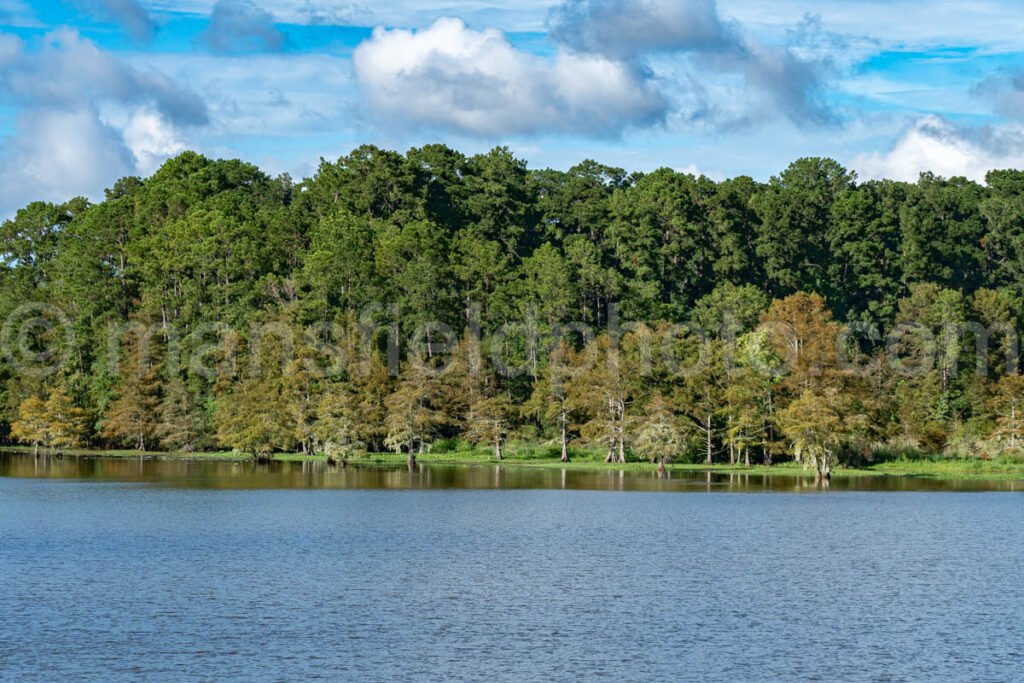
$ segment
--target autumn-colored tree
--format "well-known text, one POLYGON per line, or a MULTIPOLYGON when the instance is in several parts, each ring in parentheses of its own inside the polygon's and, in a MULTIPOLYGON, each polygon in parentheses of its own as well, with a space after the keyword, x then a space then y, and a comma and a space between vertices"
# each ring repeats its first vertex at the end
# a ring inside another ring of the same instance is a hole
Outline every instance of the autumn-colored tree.
POLYGON ((174 376, 165 383, 163 395, 157 409, 159 419, 155 433, 163 447, 182 452, 192 452, 198 449, 202 441, 205 430, 201 412, 196 403, 194 394, 180 377, 174 376))
POLYGON ((45 412, 47 444, 50 448, 59 450, 81 447, 84 443, 89 428, 88 421, 88 415, 86 411, 76 406, 74 401, 63 388, 58 388, 52 391, 45 405, 45 412))
POLYGON ((63 388, 58 387, 52 391, 45 402, 35 397, 28 398, 19 406, 18 419, 11 426, 12 436, 22 442, 34 446, 37 455, 40 444, 51 450, 80 447, 83 443, 88 430, 87 413, 75 405, 74 401, 63 388))
POLYGON ((327 386, 317 407, 314 436, 319 446, 327 455, 329 459, 339 459, 344 460, 365 450, 366 421, 359 398, 346 382, 337 382, 327 386))
POLYGON ((35 455, 38 455, 40 446, 48 443, 48 426, 46 408, 46 403, 37 397, 32 396, 23 401, 19 406, 17 420, 11 424, 11 436, 22 443, 33 446, 35 455))
POLYGON ((808 388, 820 388, 826 385, 837 369, 836 356, 836 340, 841 327, 832 320, 832 315, 821 296, 799 292, 786 298, 774 301, 761 319, 761 328, 771 339, 776 355, 788 364, 788 376, 785 382, 796 394, 808 388))
POLYGON ((1010 450, 1017 451, 1024 447, 1024 376, 1018 375, 1007 375, 996 384, 990 402, 990 408, 995 418, 996 428, 990 435, 1010 450))
MULTIPOLYGON (((349 361, 345 366, 344 379, 340 386, 346 388, 350 395, 351 405, 347 410, 359 419, 357 441, 363 443, 368 450, 387 448, 384 444, 386 437, 387 398, 391 395, 395 382, 389 370, 388 363, 384 355, 375 348, 371 348, 369 352, 361 355, 351 349, 347 350, 349 361)), ((340 387, 328 385, 323 392, 323 398, 327 398, 330 404, 330 395, 340 387)))
MULTIPOLYGON (((304 454, 312 453, 315 449, 317 413, 321 395, 314 349, 301 338, 296 349, 295 358, 286 363, 283 379, 285 388, 286 408, 295 427, 295 441, 299 443, 304 454)), ((292 330, 293 339, 302 336, 292 330)))
POLYGON ((294 415, 288 409, 289 392, 284 375, 287 351, 278 336, 268 336, 259 344, 257 353, 253 354, 249 369, 241 379, 232 384, 230 390, 218 397, 214 418, 218 441, 224 446, 253 455, 259 460, 268 460, 274 451, 288 451, 297 443, 294 415))
POLYGON ((104 414, 102 429, 103 436, 116 442, 132 446, 139 451, 145 451, 148 444, 152 445, 160 423, 159 411, 161 384, 158 367, 147 346, 145 337, 139 334, 133 334, 125 337, 124 350, 118 368, 119 379, 115 389, 117 396, 108 406, 104 414))
POLYGON ((445 416, 436 406, 440 394, 436 368, 430 366, 426 360, 412 356, 407 361, 393 393, 387 397, 385 404, 387 412, 385 423, 386 431, 385 446, 396 452, 406 450, 409 466, 414 467, 417 447, 422 448, 431 442, 438 426, 444 422, 445 416))
POLYGON ((620 351, 608 335, 601 335, 585 351, 579 374, 569 388, 570 404, 585 416, 586 420, 581 426, 581 436, 586 442, 607 447, 606 462, 626 463, 626 409, 631 397, 630 379, 624 369, 620 351))
POLYGON ((486 366, 483 359, 480 340, 467 332, 447 357, 435 358, 438 397, 436 402, 445 426, 453 429, 464 430, 471 426, 468 417, 471 409, 475 404, 489 396, 493 396, 499 391, 498 378, 492 369, 486 366))

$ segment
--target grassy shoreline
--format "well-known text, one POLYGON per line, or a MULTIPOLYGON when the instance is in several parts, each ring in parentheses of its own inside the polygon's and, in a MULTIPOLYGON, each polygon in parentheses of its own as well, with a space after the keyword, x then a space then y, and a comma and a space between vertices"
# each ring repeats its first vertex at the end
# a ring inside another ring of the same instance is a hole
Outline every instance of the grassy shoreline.
MULTIPOLYGON (((977 459, 935 459, 893 460, 859 468, 835 468, 833 478, 862 477, 893 477, 941 480, 979 480, 1024 481, 1024 463, 999 462, 977 459)), ((416 458, 423 464, 480 466, 500 465, 511 467, 605 471, 610 470, 643 473, 655 473, 656 465, 645 461, 633 461, 625 464, 607 463, 596 453, 578 453, 570 463, 563 463, 557 458, 539 456, 531 450, 525 455, 512 451, 499 463, 490 452, 425 453, 416 458)), ((248 455, 232 452, 179 453, 73 449, 63 453, 68 457, 111 458, 129 459, 138 458, 192 462, 214 461, 241 462, 252 460, 248 455)), ((813 478, 813 473, 792 462, 784 462, 773 466, 755 465, 750 466, 721 464, 673 464, 666 466, 671 472, 768 475, 813 478)), ((404 466, 407 458, 400 454, 378 453, 351 459, 350 464, 356 466, 404 466)), ((272 460, 279 462, 322 462, 327 460, 324 455, 276 454, 272 460)), ((5 452, 32 454, 31 447, 2 447, 5 452)))

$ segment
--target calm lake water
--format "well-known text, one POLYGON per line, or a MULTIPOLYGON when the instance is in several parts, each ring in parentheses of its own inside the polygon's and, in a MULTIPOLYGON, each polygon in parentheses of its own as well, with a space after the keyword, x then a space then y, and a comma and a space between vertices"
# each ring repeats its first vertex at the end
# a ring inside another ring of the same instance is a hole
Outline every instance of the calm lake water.
MULTIPOLYGON (((37 463, 29 456, 0 456, 0 680, 168 680, 517 681, 1020 680, 1024 659, 1024 499, 1013 491, 860 491, 853 481, 837 480, 826 493, 792 480, 694 475, 665 481, 644 475, 484 467, 426 467, 412 474, 403 470, 330 470, 322 466, 73 459, 37 463), (649 495, 646 490, 679 491, 678 495, 649 495)), ((933 483, 864 481, 860 487, 942 488, 933 483)))

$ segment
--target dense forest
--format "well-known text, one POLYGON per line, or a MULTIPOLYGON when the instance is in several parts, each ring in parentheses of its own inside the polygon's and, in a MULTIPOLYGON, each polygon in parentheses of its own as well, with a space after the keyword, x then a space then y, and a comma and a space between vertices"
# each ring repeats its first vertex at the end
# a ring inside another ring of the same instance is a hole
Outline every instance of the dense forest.
POLYGON ((120 179, 100 203, 30 204, 1 227, 0 312, 4 358, 0 361, 0 440, 53 449, 83 446, 191 451, 224 448, 257 455, 301 451, 345 458, 366 451, 488 448, 500 459, 507 442, 535 444, 567 459, 584 448, 616 462, 634 459, 751 463, 795 457, 826 474, 835 463, 858 462, 893 453, 1013 458, 1024 445, 1024 382, 1018 374, 1017 333, 1024 309, 1024 171, 993 171, 985 184, 924 174, 917 183, 863 182, 832 159, 802 158, 765 184, 744 176, 720 182, 667 169, 633 174, 588 160, 568 171, 531 170, 505 148, 470 157, 438 144, 400 154, 366 146, 333 163, 324 160, 312 179, 271 178, 252 165, 186 153, 168 161, 149 179, 120 179))

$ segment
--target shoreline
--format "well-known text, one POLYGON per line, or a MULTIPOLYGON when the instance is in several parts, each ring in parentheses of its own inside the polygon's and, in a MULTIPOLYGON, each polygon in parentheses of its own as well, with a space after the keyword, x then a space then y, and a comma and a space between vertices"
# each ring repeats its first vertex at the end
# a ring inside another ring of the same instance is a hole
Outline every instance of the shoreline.
MULTIPOLYGON (((938 458, 926 460, 893 460, 858 468, 836 467, 832 473, 834 478, 881 477, 924 479, 940 481, 1024 481, 1024 463, 1019 464, 976 459, 953 459, 938 458)), ((608 463, 583 455, 565 464, 556 458, 518 456, 513 452, 499 462, 490 453, 427 453, 417 456, 417 461, 423 465, 493 466, 584 471, 620 471, 656 474, 657 465, 646 461, 632 461, 624 464, 608 463)), ((234 452, 213 452, 179 453, 111 450, 70 449, 63 452, 63 457, 103 459, 135 459, 184 462, 252 462, 251 456, 234 452)), ((712 465, 675 463, 666 465, 668 472, 689 473, 738 474, 765 476, 780 476, 813 479, 814 473, 793 462, 784 462, 770 466, 756 464, 749 466, 718 463, 712 465)), ((352 467, 403 467, 407 463, 405 454, 380 453, 351 458, 346 465, 352 467)), ((326 455, 280 454, 273 455, 270 461, 280 463, 327 462, 326 455)), ((0 448, 0 452, 31 456, 33 448, 14 446, 0 448)))

